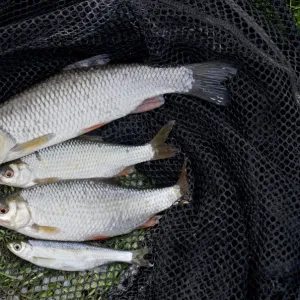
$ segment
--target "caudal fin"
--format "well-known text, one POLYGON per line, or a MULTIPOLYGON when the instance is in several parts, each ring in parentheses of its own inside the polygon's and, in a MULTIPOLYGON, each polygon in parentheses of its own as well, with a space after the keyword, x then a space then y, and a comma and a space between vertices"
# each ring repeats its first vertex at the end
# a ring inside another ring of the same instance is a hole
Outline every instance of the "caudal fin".
POLYGON ((187 173, 186 169, 187 165, 187 159, 185 158, 183 166, 181 172, 180 177, 177 183, 177 187, 178 186, 180 191, 180 195, 183 196, 189 193, 189 184, 187 178, 187 173))
POLYGON ((145 255, 149 253, 149 251, 147 247, 141 249, 132 251, 133 255, 132 257, 132 261, 131 262, 140 266, 148 267, 152 267, 153 266, 149 261, 144 258, 145 255))
POLYGON ((168 145, 164 143, 167 139, 175 123, 175 121, 170 121, 169 123, 162 127, 150 143, 154 151, 154 155, 152 159, 152 160, 156 160, 168 158, 172 157, 176 155, 178 151, 173 145, 168 145))
POLYGON ((193 73, 193 77, 194 81, 191 90, 187 94, 191 95, 196 96, 203 99, 218 105, 224 106, 228 106, 230 103, 230 98, 227 89, 223 86, 223 82, 231 77, 237 73, 237 69, 233 64, 220 61, 215 61, 211 62, 197 64, 187 65, 186 68, 190 69, 193 73))

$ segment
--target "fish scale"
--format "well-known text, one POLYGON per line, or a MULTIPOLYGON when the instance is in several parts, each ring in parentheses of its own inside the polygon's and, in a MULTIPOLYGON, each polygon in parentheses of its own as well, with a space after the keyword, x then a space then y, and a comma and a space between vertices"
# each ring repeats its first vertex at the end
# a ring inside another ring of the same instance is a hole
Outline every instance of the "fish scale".
POLYGON ((78 241, 91 240, 120 235, 128 233, 141 226, 154 226, 159 218, 154 218, 155 215, 169 207, 188 191, 188 185, 186 177, 186 164, 185 164, 178 182, 175 186, 159 189, 151 189, 141 190, 124 188, 115 183, 111 183, 111 179, 105 181, 100 179, 88 180, 73 180, 39 185, 19 191, 5 199, 0 199, 0 225, 17 231, 23 234, 37 239, 71 241, 78 241))
MULTIPOLYGON (((19 111, 30 104, 35 108, 29 115, 25 122, 25 126, 29 123, 30 127, 28 128, 32 138, 37 138, 51 132, 57 133, 59 138, 59 133, 65 129, 60 126, 63 125, 67 128, 69 123, 75 123, 70 117, 78 119, 75 125, 72 130, 79 133, 83 128, 91 126, 100 122, 106 122, 111 120, 111 115, 115 114, 119 117, 124 115, 124 108, 129 106, 129 111, 133 111, 140 101, 149 97, 153 96, 153 87, 149 86, 150 82, 146 82, 148 72, 143 71, 148 67, 140 66, 136 68, 130 67, 131 78, 124 82, 122 74, 129 67, 123 68, 115 68, 114 77, 108 76, 107 72, 111 72, 111 68, 102 67, 97 69, 80 71, 76 70, 66 72, 50 78, 42 89, 44 90, 41 94, 36 89, 36 85, 28 89, 26 93, 21 93, 5 105, 2 109, 4 115, 9 106, 16 103, 24 103, 26 100, 26 105, 17 105, 10 118, 5 116, 3 122, 0 122, 0 128, 10 131, 19 144, 27 140, 25 135, 20 134, 18 129, 13 130, 11 120, 23 114, 19 111), (45 102, 46 90, 49 96, 48 102, 52 108, 42 112, 48 115, 47 120, 41 112, 41 103, 45 102), (45 126, 37 133, 33 124, 34 120, 37 122, 45 122, 45 126), (82 115, 82 102, 86 102, 86 106, 90 108, 87 115, 82 115), (89 124, 84 124, 84 118, 90 119, 89 124), (127 83, 132 88, 124 89, 127 83), (61 92, 63 90, 69 91, 67 95, 61 92), (134 84, 134 82, 140 83, 142 80, 143 84, 134 84), (60 124, 59 120, 63 120, 64 124, 60 124), (74 99, 70 103, 70 98, 74 99), (120 98, 124 100, 121 103, 120 98)), ((165 77, 161 71, 162 74, 157 74, 153 78, 153 85, 157 84, 157 79, 165 77)), ((179 89, 186 91, 188 87, 181 87, 178 81, 179 89)), ((167 90, 174 90, 175 86, 167 90)), ((179 73, 185 70, 178 69, 179 73)))
POLYGON ((144 65, 110 65, 87 68, 75 69, 64 71, 46 79, 41 83, 34 84, 12 98, 1 107, 0 116, 0 162, 10 161, 22 157, 40 149, 71 139, 84 133, 94 126, 103 124, 122 117, 133 112, 147 99, 170 93, 186 93, 197 96, 220 105, 228 105, 229 98, 222 82, 237 72, 229 63, 218 62, 205 63, 171 68, 156 68, 144 65))
POLYGON ((95 162, 102 164, 99 168, 99 176, 107 177, 115 175, 127 166, 136 164, 144 159, 151 159, 154 154, 151 145, 149 145, 142 147, 122 147, 117 145, 113 146, 85 141, 77 141, 71 140, 62 145, 60 144, 55 146, 59 152, 59 157, 55 156, 52 149, 46 148, 39 152, 40 157, 40 161, 35 154, 23 157, 21 161, 33 168, 38 178, 47 178, 49 173, 54 174, 59 178, 65 178, 69 174, 76 173, 78 177, 87 176, 84 178, 94 177, 93 171, 95 168, 95 162), (127 163, 121 166, 118 162, 117 158, 127 163), (78 165, 80 162, 80 168, 78 171, 78 165))
MULTIPOLYGON (((91 181, 72 181, 43 185, 24 190, 19 195, 27 202, 32 218, 32 222, 36 224, 58 228, 58 233, 51 234, 40 232, 32 233, 31 237, 46 239, 79 241, 91 239, 98 236, 113 236, 128 233, 146 222, 149 218, 173 204, 178 198, 178 193, 177 189, 173 187, 159 190, 138 191, 125 189, 100 183, 95 183, 91 181)), ((28 229, 20 229, 20 232, 26 234, 28 229)))
POLYGON ((156 136, 149 143, 139 146, 130 146, 105 143, 96 137, 90 137, 86 136, 79 139, 74 139, 46 148, 40 150, 32 154, 23 157, 16 161, 10 162, 0 166, 0 184, 24 188, 43 183, 51 182, 59 180, 109 177, 125 175, 133 171, 133 165, 150 160, 168 158, 175 155, 178 151, 171 145, 166 145, 165 142, 175 122, 171 121, 160 129, 156 136))
POLYGON ((64 242, 43 241, 35 240, 30 240, 26 241, 18 241, 9 243, 8 247, 11 252, 20 257, 39 266, 58 270, 73 271, 88 270, 99 266, 113 262, 117 262, 134 263, 143 266, 150 267, 151 265, 144 257, 148 252, 148 248, 130 251, 121 251, 87 244, 64 242))

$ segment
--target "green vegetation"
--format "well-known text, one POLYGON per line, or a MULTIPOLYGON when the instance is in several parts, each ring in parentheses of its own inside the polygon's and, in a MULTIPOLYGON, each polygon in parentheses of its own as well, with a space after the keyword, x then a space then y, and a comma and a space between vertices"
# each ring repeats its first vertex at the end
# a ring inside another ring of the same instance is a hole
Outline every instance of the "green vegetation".
MULTIPOLYGON (((104 300, 107 293, 111 288, 115 288, 119 284, 122 273, 128 268, 128 264, 116 263, 100 267, 94 270, 83 272, 67 272, 51 270, 38 267, 15 256, 7 249, 6 243, 16 240, 21 240, 27 238, 20 234, 0 227, 0 296, 19 296, 19 299, 45 299, 49 300, 68 299, 93 299, 104 300)), ((144 246, 145 230, 137 230, 129 235, 117 237, 101 242, 96 242, 100 245, 114 249, 125 250, 137 249, 144 246)), ((150 184, 145 176, 137 173, 132 174, 122 178, 121 183, 125 187, 149 188, 150 184)), ((15 189, 1 186, 0 189, 0 198, 17 191, 15 189)))
MULTIPOLYGON (((107 292, 119 284, 121 274, 129 265, 117 263, 94 270, 85 272, 63 272, 39 268, 14 256, 6 247, 7 243, 15 240, 24 239, 24 236, 9 230, 4 229, 0 227, 0 296, 12 296, 8 299, 54 299, 93 299, 104 300, 107 292), (12 297, 17 295, 17 298, 12 297)), ((116 249, 136 249, 143 246, 145 231, 138 230, 129 235, 113 238, 99 244, 116 249)), ((121 181, 122 185, 128 187, 147 188, 151 186, 146 177, 136 173, 124 177, 121 181)), ((298 27, 300 27, 300 0, 290 0, 290 5, 298 22, 298 27)), ((14 189, 7 187, 0 187, 0 198, 15 191, 14 189)))
POLYGON ((300 27, 300 0, 290 0, 290 5, 296 18, 297 22, 297 26, 300 27))

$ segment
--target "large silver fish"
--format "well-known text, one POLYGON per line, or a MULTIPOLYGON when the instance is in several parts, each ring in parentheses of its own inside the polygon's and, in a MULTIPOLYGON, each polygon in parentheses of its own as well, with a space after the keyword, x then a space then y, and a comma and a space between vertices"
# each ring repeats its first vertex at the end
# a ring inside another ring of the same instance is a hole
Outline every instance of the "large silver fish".
POLYGON ((0 163, 17 159, 38 150, 84 134, 111 121, 132 113, 145 111, 156 108, 163 104, 163 98, 158 96, 170 93, 182 93, 197 96, 220 105, 227 105, 229 101, 228 93, 222 83, 236 73, 236 69, 231 64, 217 61, 171 68, 160 68, 134 64, 130 65, 108 65, 87 68, 85 64, 79 64, 30 87, 13 97, 0 108, 0 163))
POLYGON ((123 262, 142 266, 151 267, 150 263, 143 258, 148 252, 147 248, 145 248, 133 251, 119 251, 81 243, 60 242, 31 240, 23 241, 12 242, 7 245, 10 251, 19 257, 32 263, 38 266, 53 269, 67 271, 80 271, 93 269, 99 266, 115 262, 123 262))
POLYGON ((186 171, 184 166, 178 183, 172 187, 141 190, 124 188, 114 183, 108 183, 112 179, 102 180, 97 179, 91 180, 82 180, 62 181, 54 183, 44 184, 21 190, 5 199, 0 199, 0 225, 34 238, 51 240, 74 241, 95 240, 128 233, 138 228, 146 228, 154 225, 159 221, 158 213, 168 208, 185 194, 188 188, 186 177, 186 171))
POLYGON ((151 142, 145 145, 139 146, 128 146, 109 144, 96 140, 92 137, 79 138, 67 141, 41 150, 12 162, 0 166, 0 184, 24 188, 43 183, 52 182, 59 180, 93 178, 100 177, 104 178, 129 174, 133 169, 133 165, 149 160, 166 158, 174 156, 177 151, 174 146, 164 144, 175 122, 171 121, 161 129, 151 142))

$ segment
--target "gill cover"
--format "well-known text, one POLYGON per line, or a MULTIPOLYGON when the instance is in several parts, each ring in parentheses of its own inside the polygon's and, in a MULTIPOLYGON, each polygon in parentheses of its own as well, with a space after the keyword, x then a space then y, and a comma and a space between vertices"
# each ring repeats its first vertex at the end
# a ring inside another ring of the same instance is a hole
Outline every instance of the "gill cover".
POLYGON ((35 176, 31 170, 28 166, 28 165, 19 160, 18 161, 7 163, 0 167, 0 184, 2 184, 15 187, 26 188, 34 185, 35 176))
POLYGON ((26 203, 19 193, 16 193, 3 200, 1 200, 0 205, 0 225, 7 228, 14 230, 18 230, 25 227, 30 223, 31 219, 31 215, 26 203))
POLYGON ((25 241, 13 241, 15 242, 8 243, 7 246, 10 251, 19 257, 26 260, 26 259, 31 258, 34 253, 34 250, 30 243, 25 241))

